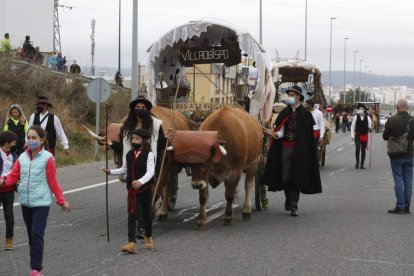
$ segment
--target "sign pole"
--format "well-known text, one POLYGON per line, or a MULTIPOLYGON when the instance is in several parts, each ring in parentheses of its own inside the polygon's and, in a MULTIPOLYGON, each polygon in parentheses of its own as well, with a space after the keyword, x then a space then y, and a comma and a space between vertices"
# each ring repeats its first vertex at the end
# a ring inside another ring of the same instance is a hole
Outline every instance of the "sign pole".
MULTIPOLYGON (((97 98, 96 105, 96 120, 95 125, 96 123, 95 133, 99 134, 100 118, 100 111, 101 93, 101 82, 98 82, 98 85, 96 85, 96 94, 97 98)), ((99 142, 95 141, 94 155, 95 159, 98 155, 98 143, 99 142)))
MULTIPOLYGON (((109 219, 108 196, 108 175, 107 173, 105 174, 106 178, 106 221, 107 235, 107 239, 108 243, 110 242, 109 227, 109 219)), ((105 137, 108 137, 108 128, 107 130, 108 122, 108 114, 107 101, 105 104, 105 128, 106 130, 105 137)), ((108 168, 108 150, 105 145, 105 166, 107 170, 108 168)))

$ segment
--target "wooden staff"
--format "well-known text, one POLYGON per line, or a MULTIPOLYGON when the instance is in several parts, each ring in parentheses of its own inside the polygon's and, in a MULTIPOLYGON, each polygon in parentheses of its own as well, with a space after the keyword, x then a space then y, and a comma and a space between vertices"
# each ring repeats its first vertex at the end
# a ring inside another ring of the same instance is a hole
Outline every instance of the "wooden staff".
MULTIPOLYGON (((109 220, 108 201, 108 173, 105 173, 106 179, 106 221, 107 239, 108 243, 110 242, 109 227, 109 220)), ((105 137, 108 137, 108 114, 107 101, 105 104, 105 127, 106 125, 105 137)), ((105 144, 105 166, 108 170, 108 150, 105 144)))
POLYGON ((372 155, 372 141, 373 137, 372 139, 373 135, 373 130, 371 131, 370 146, 370 150, 369 148, 370 152, 369 164, 369 168, 371 168, 371 161, 372 157, 371 159, 372 155))

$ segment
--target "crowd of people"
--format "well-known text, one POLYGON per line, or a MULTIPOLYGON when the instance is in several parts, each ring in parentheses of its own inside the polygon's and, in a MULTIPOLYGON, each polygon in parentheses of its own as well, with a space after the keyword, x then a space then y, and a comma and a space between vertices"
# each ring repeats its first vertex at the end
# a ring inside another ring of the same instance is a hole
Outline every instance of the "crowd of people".
MULTIPOLYGON (((31 37, 27 35, 21 47, 19 47, 15 56, 16 58, 35 64, 47 66, 49 68, 62 72, 67 72, 68 70, 66 63, 67 63, 66 56, 63 56, 61 52, 53 52, 45 54, 41 52, 38 46, 33 46, 33 42, 31 41, 31 37)), ((0 43, 0 54, 11 55, 13 50, 10 42, 10 33, 5 33, 3 38, 0 43)), ((69 68, 69 72, 73 74, 80 74, 81 70, 80 66, 74 60, 69 68)))

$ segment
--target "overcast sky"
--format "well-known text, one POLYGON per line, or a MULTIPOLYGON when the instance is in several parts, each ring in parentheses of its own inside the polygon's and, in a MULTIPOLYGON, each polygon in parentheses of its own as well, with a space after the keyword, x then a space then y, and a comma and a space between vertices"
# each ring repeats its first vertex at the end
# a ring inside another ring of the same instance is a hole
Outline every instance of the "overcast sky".
MULTIPOLYGON (((362 73, 366 70, 374 74, 393 75, 414 75, 413 67, 414 61, 414 5, 412 0, 400 0, 396 1, 384 0, 308 0, 308 25, 307 60, 319 66, 321 70, 329 70, 330 17, 337 17, 333 24, 332 70, 344 70, 344 38, 349 37, 347 44, 346 67, 348 71, 354 71, 354 51, 358 50, 356 57, 356 70, 359 71, 360 60, 362 59, 362 73)), ((208 1, 190 0, 139 0, 138 15, 139 62, 147 63, 146 51, 151 44, 165 33, 176 26, 190 21, 208 17, 219 18, 247 30, 259 41, 259 0, 212 0, 208 1)), ((106 66, 117 67, 118 61, 118 0, 60 0, 61 4, 74 7, 72 10, 60 8, 60 17, 63 54, 84 66, 90 66, 90 22, 93 17, 96 21, 95 39, 96 43, 95 62, 97 66, 106 66)), ((304 58, 305 38, 305 0, 262 0, 263 8, 263 45, 271 57, 275 57, 276 48, 282 58, 293 58, 299 49, 299 58, 304 58)), ((132 8, 132 0, 122 0, 122 56, 121 63, 123 68, 131 68, 132 8)))

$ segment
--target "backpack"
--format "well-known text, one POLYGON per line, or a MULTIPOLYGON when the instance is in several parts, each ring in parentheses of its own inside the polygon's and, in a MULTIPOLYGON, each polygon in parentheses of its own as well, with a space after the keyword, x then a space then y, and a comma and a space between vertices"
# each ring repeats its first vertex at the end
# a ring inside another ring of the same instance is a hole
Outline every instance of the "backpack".
POLYGON ((413 119, 411 116, 410 118, 407 125, 406 130, 403 134, 397 137, 390 136, 388 140, 387 147, 387 154, 391 157, 397 157, 405 154, 408 150, 408 135, 410 131, 410 125, 413 119))

